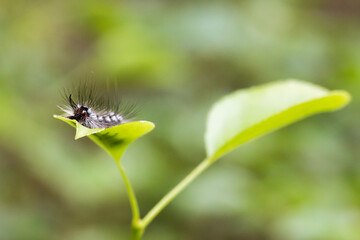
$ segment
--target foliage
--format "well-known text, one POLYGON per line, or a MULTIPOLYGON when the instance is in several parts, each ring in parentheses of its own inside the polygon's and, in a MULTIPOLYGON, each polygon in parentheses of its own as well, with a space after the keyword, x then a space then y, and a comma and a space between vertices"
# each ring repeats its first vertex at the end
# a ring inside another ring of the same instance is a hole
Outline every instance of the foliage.
POLYGON ((215 105, 208 116, 206 136, 205 138, 208 157, 215 159, 232 150, 236 147, 256 137, 272 131, 316 113, 327 111, 335 110, 342 107, 348 103, 350 98, 349 93, 342 91, 335 91, 331 92, 323 88, 303 82, 291 80, 289 81, 274 83, 245 90, 241 90, 225 97, 215 105))
POLYGON ((132 122, 105 129, 89 129, 81 125, 77 121, 58 116, 53 116, 76 128, 76 139, 87 136, 111 155, 114 159, 124 179, 133 213, 132 230, 132 239, 136 240, 141 238, 147 226, 172 200, 219 157, 245 142, 253 139, 261 135, 311 115, 322 112, 336 110, 348 104, 351 95, 344 91, 329 91, 323 88, 303 82, 291 80, 256 87, 238 91, 225 97, 217 103, 210 112, 207 125, 206 138, 208 157, 203 161, 186 177, 157 203, 142 220, 140 216, 139 207, 133 190, 119 160, 127 146, 137 138, 152 130, 154 126, 152 123, 143 121, 132 122))
POLYGON ((67 123, 72 126, 76 128, 75 140, 87 136, 107 152, 113 157, 115 161, 120 161, 120 159, 127 146, 131 144, 135 140, 140 137, 149 132, 155 127, 153 123, 145 121, 136 121, 124 124, 119 125, 111 128, 103 129, 90 129, 83 126, 76 121, 60 116, 54 115, 54 117, 67 123))

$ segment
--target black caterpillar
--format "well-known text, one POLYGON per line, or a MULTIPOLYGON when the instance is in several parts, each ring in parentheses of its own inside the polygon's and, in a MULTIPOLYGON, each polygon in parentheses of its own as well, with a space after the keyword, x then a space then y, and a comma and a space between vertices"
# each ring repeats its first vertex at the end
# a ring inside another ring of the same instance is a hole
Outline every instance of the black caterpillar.
POLYGON ((120 99, 117 95, 111 98, 108 94, 98 95, 94 93, 95 86, 89 87, 85 85, 78 87, 76 100, 73 99, 73 94, 65 90, 63 96, 67 104, 63 106, 58 107, 65 112, 67 118, 75 120, 87 128, 107 128, 119 125, 131 121, 135 114, 135 105, 121 103, 120 99))

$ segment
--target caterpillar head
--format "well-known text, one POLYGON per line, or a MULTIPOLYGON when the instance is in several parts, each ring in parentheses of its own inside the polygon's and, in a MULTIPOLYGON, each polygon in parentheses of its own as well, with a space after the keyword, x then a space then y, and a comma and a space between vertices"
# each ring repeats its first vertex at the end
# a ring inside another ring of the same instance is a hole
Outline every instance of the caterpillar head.
POLYGON ((90 109, 87 107, 75 104, 75 103, 72 99, 71 94, 70 94, 68 99, 71 107, 73 110, 73 115, 72 115, 67 118, 72 119, 74 119, 80 123, 82 124, 85 123, 87 118, 89 117, 90 113, 90 109))

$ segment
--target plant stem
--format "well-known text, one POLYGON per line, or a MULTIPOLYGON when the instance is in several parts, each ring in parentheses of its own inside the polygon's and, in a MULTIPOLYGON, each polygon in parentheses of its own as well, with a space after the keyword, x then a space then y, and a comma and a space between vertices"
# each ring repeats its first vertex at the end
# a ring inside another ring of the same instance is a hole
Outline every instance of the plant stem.
POLYGON ((159 201, 147 214, 143 219, 141 222, 142 227, 144 230, 158 214, 183 190, 200 174, 211 165, 213 161, 209 159, 205 159, 195 168, 178 184, 159 201))
POLYGON ((133 217, 132 222, 131 240, 140 240, 146 228, 159 213, 182 191, 199 175, 214 162, 210 159, 205 159, 195 168, 179 183, 158 202, 148 213, 143 219, 140 219, 140 214, 138 205, 136 197, 129 180, 126 175, 124 170, 119 161, 115 161, 122 176, 128 193, 129 200, 132 210, 133 217))
POLYGON ((132 226, 131 236, 131 240, 140 240, 145 230, 145 226, 142 225, 142 221, 140 219, 136 222, 133 221, 132 226))
POLYGON ((129 201, 131 206, 133 218, 132 220, 133 222, 133 227, 140 219, 140 214, 138 205, 136 197, 129 180, 127 177, 125 172, 123 168, 120 163, 120 161, 116 161, 117 166, 122 176, 128 193, 129 201))

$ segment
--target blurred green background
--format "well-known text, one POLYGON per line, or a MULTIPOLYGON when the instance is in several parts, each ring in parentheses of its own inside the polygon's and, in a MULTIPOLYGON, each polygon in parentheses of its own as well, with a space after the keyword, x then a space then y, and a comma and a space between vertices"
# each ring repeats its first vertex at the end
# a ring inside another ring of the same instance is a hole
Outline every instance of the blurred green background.
POLYGON ((142 109, 138 119, 154 121, 156 129, 130 146, 123 158, 123 163, 135 188, 143 215, 205 156, 203 136, 207 111, 218 98, 237 89, 289 77, 307 80, 331 89, 346 89, 353 95, 353 102, 340 112, 316 116, 244 145, 215 164, 169 205, 149 227, 144 235, 144 240, 196 240, 200 239, 273 240, 360 240, 360 110, 360 4, 359 0, 179 1, 151 0, 116 1, 112 0, 46 1, 2 0, 0 4, 0 240, 53 239, 57 240, 128 239, 131 214, 122 179, 111 157, 87 139, 74 141, 74 129, 51 117, 61 111, 55 106, 61 102, 59 91, 81 80, 92 79, 105 88, 109 84, 117 84, 123 94, 135 99, 142 109))

